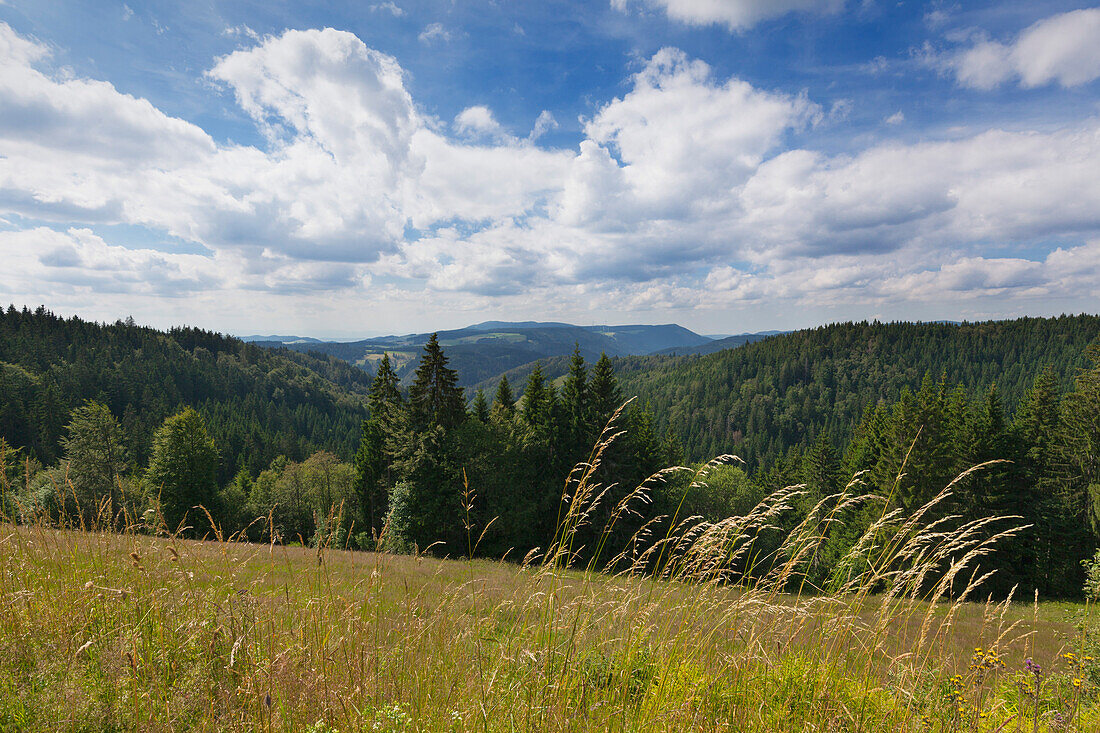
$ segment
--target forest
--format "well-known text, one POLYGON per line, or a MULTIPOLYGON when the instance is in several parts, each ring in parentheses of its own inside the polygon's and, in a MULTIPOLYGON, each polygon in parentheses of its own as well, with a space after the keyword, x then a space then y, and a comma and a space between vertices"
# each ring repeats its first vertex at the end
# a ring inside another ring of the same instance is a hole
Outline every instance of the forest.
MULTIPOLYGON (((252 540, 525 560, 550 545, 565 501, 564 480, 600 439, 612 437, 593 479, 607 492, 578 534, 572 563, 606 566, 603 547, 624 547, 640 530, 659 537, 677 517, 722 518, 744 514, 783 487, 804 485, 778 530, 786 530, 849 487, 868 500, 837 508, 838 520, 812 561, 806 582, 825 591, 842 578, 849 549, 886 507, 912 515, 961 474, 978 465, 935 512, 947 528, 992 515, 1026 527, 988 560, 990 592, 1070 597, 1082 594, 1085 561, 1096 551, 1100 510, 1100 348, 1094 346, 1099 319, 1083 316, 976 324, 844 324, 784 335, 708 356, 585 360, 578 347, 556 381, 536 362, 518 385, 503 376, 492 390, 466 394, 438 339, 429 337, 407 389, 384 355, 373 378, 338 360, 256 347, 216 334, 184 328, 164 333, 122 322, 102 325, 11 308, 0 316, 0 443, 4 514, 23 521, 161 516, 168 525, 194 537, 237 533, 252 540), (703 483, 666 467, 712 460, 703 483)), ((777 559, 762 535, 753 572, 763 572, 777 559)))

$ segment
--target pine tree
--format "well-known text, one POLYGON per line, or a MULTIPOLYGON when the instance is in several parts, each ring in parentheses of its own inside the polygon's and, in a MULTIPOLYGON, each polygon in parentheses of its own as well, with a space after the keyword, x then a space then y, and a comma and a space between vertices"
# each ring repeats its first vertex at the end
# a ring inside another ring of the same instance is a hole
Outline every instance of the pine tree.
POLYGON ((1058 448, 1061 430, 1060 398, 1055 377, 1049 368, 1038 375, 1017 411, 1013 423, 1014 431, 1020 442, 1022 488, 1032 497, 1035 547, 1033 576, 1043 596, 1076 594, 1080 582, 1074 579, 1081 573, 1075 556, 1085 553, 1075 550, 1089 543, 1087 533, 1082 526, 1079 513, 1074 511, 1063 483, 1058 480, 1058 448))
POLYGON ((370 388, 368 400, 371 416, 381 418, 388 406, 395 406, 401 403, 401 394, 398 386, 399 382, 398 378, 392 367, 388 354, 384 353, 379 363, 377 372, 370 388))
POLYGON ((389 466, 389 460, 384 447, 385 436, 380 419, 373 417, 363 421, 360 443, 355 458, 355 476, 353 487, 358 497, 372 536, 377 537, 381 532, 388 508, 388 492, 385 479, 389 466))
POLYGON ((509 382, 506 375, 502 375, 494 399, 492 407, 491 415, 494 421, 501 423, 508 422, 514 417, 515 411, 515 399, 509 382))
POLYGON ((447 366, 448 361, 441 348, 436 334, 432 334, 424 348, 420 364, 416 370, 415 379, 409 391, 409 406, 413 429, 419 432, 435 425, 449 430, 462 423, 466 417, 465 401, 462 388, 457 386, 457 373, 447 366))
POLYGON ((601 353, 601 357, 595 364, 588 387, 592 418, 595 422, 598 430, 602 429, 615 410, 622 405, 623 399, 618 386, 611 361, 605 353, 601 353))
POLYGON ((523 419, 529 426, 547 425, 551 412, 553 385, 548 385, 542 370, 541 362, 537 362, 529 376, 523 394, 523 419))
POLYGON ((490 419, 490 411, 487 399, 482 389, 477 389, 472 407, 472 413, 475 418, 484 424, 488 423, 490 419))
POLYGON ((565 444, 571 453, 584 449, 591 437, 590 419, 591 405, 586 366, 579 349, 579 345, 575 344, 566 378, 561 393, 561 399, 565 420, 565 444))

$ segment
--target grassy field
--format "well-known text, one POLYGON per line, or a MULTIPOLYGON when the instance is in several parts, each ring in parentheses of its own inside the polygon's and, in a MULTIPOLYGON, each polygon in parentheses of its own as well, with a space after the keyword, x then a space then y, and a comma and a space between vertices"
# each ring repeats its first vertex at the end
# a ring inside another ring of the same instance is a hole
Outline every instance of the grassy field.
MULTIPOLYGON (((548 548, 522 565, 237 542, 181 540, 157 524, 152 513, 110 533, 60 526, 56 519, 27 526, 0 525, 0 730, 479 731, 1100 731, 1099 668, 1086 607, 1060 603, 967 603, 980 595, 980 564, 1007 530, 993 519, 948 529, 932 517, 952 487, 910 516, 885 510, 840 562, 829 592, 807 592, 806 574, 830 530, 852 508, 873 500, 853 488, 819 502, 795 526, 780 521, 793 505, 799 487, 778 491, 747 515, 713 523, 673 517, 663 537, 643 541, 652 528, 644 526, 611 563, 618 573, 576 570, 580 532, 607 494, 590 480, 600 461, 600 447, 569 477, 557 536, 548 548), (763 558, 760 537, 779 526, 789 527, 763 558)), ((614 505, 603 538, 646 492, 644 485, 614 505)))
POLYGON ((1074 615, 1084 610, 1069 604, 1008 605, 890 602, 879 596, 798 597, 753 589, 586 574, 556 569, 313 549, 7 526, 0 527, 0 730, 558 731, 743 730, 1032 730, 1036 708, 1039 730, 1100 730, 1094 683, 1074 615), (1026 657, 1043 666, 1038 677, 1023 668, 1026 657))

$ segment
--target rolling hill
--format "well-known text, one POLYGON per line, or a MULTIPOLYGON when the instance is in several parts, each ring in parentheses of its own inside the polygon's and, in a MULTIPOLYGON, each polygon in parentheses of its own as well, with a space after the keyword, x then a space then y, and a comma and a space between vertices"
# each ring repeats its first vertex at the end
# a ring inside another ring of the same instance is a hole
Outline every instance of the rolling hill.
POLYGON ((814 440, 824 432, 838 446, 849 437, 868 407, 881 400, 894 401, 906 387, 915 391, 926 373, 972 390, 986 390, 995 383, 1005 406, 1011 411, 1042 370, 1049 367, 1063 387, 1068 387, 1077 371, 1088 362, 1084 349, 1100 337, 1100 316, 1084 315, 967 323, 843 323, 789 333, 707 355, 677 356, 651 355, 614 360, 624 396, 635 396, 651 406, 660 431, 670 426, 681 438, 690 458, 701 460, 732 451, 753 465, 768 464, 789 447, 814 440))
POLYGON ((127 451, 138 465, 145 464, 152 435, 166 417, 189 405, 202 413, 221 454, 219 480, 224 482, 243 466, 255 474, 280 454, 297 461, 322 448, 350 460, 358 444, 360 422, 366 416, 365 396, 371 376, 334 358, 259 347, 215 333, 189 328, 176 328, 166 332, 122 323, 106 324, 60 318, 44 309, 19 311, 13 307, 0 312, 0 435, 10 446, 26 449, 30 455, 48 464, 62 455, 62 443, 70 411, 90 399, 105 403, 120 422, 127 451))
MULTIPOLYGON (((489 321, 461 329, 437 332, 452 367, 458 371, 461 386, 471 386, 537 360, 570 354, 576 345, 587 360, 596 360, 602 352, 611 356, 644 355, 671 348, 688 349, 707 344, 710 340, 678 325, 577 326, 559 323, 489 321)), ((403 383, 410 383, 424 345, 430 333, 379 337, 350 342, 255 342, 258 346, 283 347, 303 352, 329 355, 350 362, 371 373, 384 352, 389 354, 403 383)))

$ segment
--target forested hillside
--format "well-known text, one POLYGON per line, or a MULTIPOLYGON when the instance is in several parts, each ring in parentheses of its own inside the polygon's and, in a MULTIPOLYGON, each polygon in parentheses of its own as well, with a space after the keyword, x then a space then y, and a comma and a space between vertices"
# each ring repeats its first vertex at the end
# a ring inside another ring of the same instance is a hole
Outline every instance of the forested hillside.
MULTIPOLYGON (((789 502, 782 531, 819 511, 835 511, 837 520, 805 573, 813 588, 832 588, 849 570, 844 559, 885 510, 915 516, 957 475, 981 463, 1001 461, 969 476, 932 513, 953 527, 995 515, 1027 527, 986 563, 998 571, 987 587, 1002 596, 1015 587, 1048 595, 1079 595, 1083 584, 1081 561, 1095 553, 1100 516, 1100 348, 1100 319, 1089 316, 968 324, 841 324, 782 336, 703 357, 653 357, 587 362, 579 348, 548 377, 541 364, 527 365, 525 380, 499 379, 492 392, 465 393, 438 337, 428 337, 407 390, 385 354, 369 387, 364 372, 339 361, 263 349, 194 328, 160 332, 123 323, 103 325, 11 308, 0 317, 0 510, 17 518, 126 517, 163 516, 169 527, 200 536, 218 527, 268 541, 332 544, 519 558, 548 546, 573 499, 563 487, 572 467, 588 458, 602 428, 624 399, 639 394, 617 420, 618 434, 590 478, 601 492, 575 533, 570 562, 609 562, 606 547, 625 547, 639 531, 663 537, 673 516, 719 521, 744 515, 785 487, 805 485, 789 502), (702 483, 674 471, 635 495, 634 488, 664 467, 727 453, 741 454, 749 463, 709 468, 702 483), (839 498, 854 475, 859 499, 839 498)), ((780 559, 769 535, 759 536, 755 573, 780 559)))
MULTIPOLYGON (((613 357, 635 354, 647 354, 670 348, 686 349, 707 344, 711 340, 677 325, 576 326, 562 323, 510 322, 490 321, 461 329, 442 331, 434 334, 442 347, 447 349, 449 361, 457 372, 460 386, 467 387, 540 359, 558 359, 565 364, 576 345, 585 358, 594 362, 603 352, 613 357)), ((406 386, 412 383, 420 352, 433 334, 422 333, 399 336, 385 336, 350 342, 320 342, 310 339, 302 339, 284 344, 287 348, 309 353, 331 355, 352 363, 373 374, 383 354, 388 354, 398 379, 406 386)), ((258 342, 261 346, 281 346, 280 342, 258 342)))
POLYGON ((995 383, 1010 414, 1038 375, 1049 366, 1059 389, 1069 387, 1078 369, 1088 364, 1084 349, 1100 336, 1100 317, 1085 315, 957 324, 909 323, 843 323, 781 335, 725 351, 700 357, 633 357, 614 360, 625 395, 636 395, 652 409, 660 432, 669 427, 680 437, 690 458, 700 460, 732 451, 754 466, 771 464, 791 446, 814 441, 824 433, 838 447, 847 440, 868 409, 881 401, 896 401, 906 387, 916 391, 926 373, 980 392, 995 383))
POLYGON ((126 453, 136 464, 144 464, 149 457, 153 433, 167 417, 189 405, 204 416, 221 454, 217 475, 223 482, 243 468, 256 474, 280 454, 299 460, 322 448, 348 458, 354 454, 370 376, 332 357, 321 358, 285 350, 271 351, 218 334, 191 328, 175 328, 167 333, 122 322, 107 324, 60 318, 42 308, 35 311, 10 309, 0 312, 0 437, 47 465, 62 457, 62 442, 71 411, 91 399, 106 405, 118 420, 126 453))

